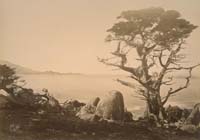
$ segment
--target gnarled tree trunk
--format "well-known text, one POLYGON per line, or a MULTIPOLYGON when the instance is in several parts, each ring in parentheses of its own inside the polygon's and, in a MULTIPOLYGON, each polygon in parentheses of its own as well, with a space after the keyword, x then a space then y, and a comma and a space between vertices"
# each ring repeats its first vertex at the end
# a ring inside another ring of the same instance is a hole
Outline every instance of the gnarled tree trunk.
POLYGON ((151 96, 147 99, 146 104, 146 110, 144 116, 148 118, 153 114, 155 117, 156 115, 156 119, 160 122, 166 118, 166 115, 165 110, 161 101, 160 94, 158 93, 154 95, 149 95, 151 96))

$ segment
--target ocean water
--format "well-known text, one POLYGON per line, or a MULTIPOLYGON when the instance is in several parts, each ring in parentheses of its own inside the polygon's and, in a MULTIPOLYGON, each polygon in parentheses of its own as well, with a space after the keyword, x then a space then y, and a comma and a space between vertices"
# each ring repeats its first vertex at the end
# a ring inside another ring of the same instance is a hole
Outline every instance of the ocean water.
MULTIPOLYGON (((26 85, 24 86, 34 89, 35 92, 41 93, 42 89, 44 88, 48 89, 49 93, 55 97, 61 103, 69 99, 76 99, 83 102, 86 102, 95 97, 103 98, 110 90, 120 90, 123 94, 124 100, 126 108, 134 114, 138 116, 142 115, 145 108, 145 102, 136 96, 138 96, 135 90, 128 87, 122 85, 116 81, 117 78, 120 79, 132 81, 124 76, 102 75, 75 75, 21 75, 21 79, 26 80, 26 85)), ((193 78, 189 87, 176 95, 170 98, 168 104, 174 105, 178 105, 182 107, 187 107, 192 108, 195 104, 200 102, 200 78, 193 78)), ((172 86, 181 86, 181 84, 184 84, 184 79, 180 78, 177 78, 177 82, 172 86)), ((162 90, 163 97, 168 90, 165 86, 162 90)))

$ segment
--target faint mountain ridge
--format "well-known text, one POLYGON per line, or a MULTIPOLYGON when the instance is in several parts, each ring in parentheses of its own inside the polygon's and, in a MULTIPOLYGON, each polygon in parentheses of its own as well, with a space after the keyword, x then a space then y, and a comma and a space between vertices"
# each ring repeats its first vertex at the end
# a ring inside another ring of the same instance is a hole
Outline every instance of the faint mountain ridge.
POLYGON ((22 66, 15 64, 5 60, 0 60, 0 64, 2 65, 6 65, 12 68, 14 68, 17 74, 40 74, 55 75, 81 75, 81 73, 64 73, 52 71, 51 70, 45 71, 39 71, 35 70, 22 66))
MULTIPOLYGON (((90 74, 76 73, 70 72, 66 73, 53 71, 52 70, 42 71, 34 70, 30 68, 29 68, 19 65, 13 63, 5 60, 1 60, 0 58, 0 64, 4 64, 12 68, 14 68, 17 74, 35 74, 40 75, 38 74, 45 75, 83 75, 104 76, 108 76, 106 77, 113 76, 130 76, 127 74, 114 74, 110 73, 106 74, 99 73, 95 74, 90 74)), ((192 75, 192 78, 200 78, 200 67, 195 69, 192 75)), ((185 78, 185 74, 183 73, 178 73, 174 76, 177 78, 185 78)))
POLYGON ((2 65, 6 65, 10 67, 15 69, 16 73, 21 74, 32 74, 41 73, 38 71, 32 70, 32 69, 21 66, 10 62, 5 60, 0 60, 0 64, 2 65))

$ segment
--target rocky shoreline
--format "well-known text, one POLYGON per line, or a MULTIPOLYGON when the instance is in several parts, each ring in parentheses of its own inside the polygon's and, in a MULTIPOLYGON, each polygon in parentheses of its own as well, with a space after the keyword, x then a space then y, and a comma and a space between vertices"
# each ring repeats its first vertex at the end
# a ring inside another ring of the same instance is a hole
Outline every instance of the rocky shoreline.
MULTIPOLYGON (((194 123, 194 116, 199 113, 199 105, 195 106, 191 113, 181 110, 177 107, 168 107, 168 121, 162 126, 157 125, 153 116, 151 119, 140 118, 139 120, 133 120, 133 115, 125 109, 122 94, 118 91, 111 91, 105 99, 95 98, 87 103, 82 103, 76 100, 68 100, 62 106, 54 97, 50 96, 45 90, 48 101, 41 102, 32 106, 28 105, 19 105, 11 103, 8 97, 1 95, 0 98, 0 135, 5 140, 9 140, 13 139, 18 140, 24 139, 31 140, 37 139, 40 140, 46 139, 50 140, 74 139, 121 139, 158 140, 177 140, 182 139, 193 140, 197 140, 200 136, 199 122, 194 123), (184 114, 188 118, 186 123, 180 123, 184 114)), ((19 97, 22 99, 26 97, 30 98, 29 96, 19 97)), ((27 95, 27 89, 24 93, 27 95)), ((195 119, 196 121, 200 120, 195 119)))

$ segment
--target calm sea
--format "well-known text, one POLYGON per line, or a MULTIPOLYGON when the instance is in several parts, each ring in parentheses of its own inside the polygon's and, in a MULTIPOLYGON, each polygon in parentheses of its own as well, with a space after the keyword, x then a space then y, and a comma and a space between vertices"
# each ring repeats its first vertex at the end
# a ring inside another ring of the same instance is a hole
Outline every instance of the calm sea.
MULTIPOLYGON (((133 112, 137 116, 142 114, 144 110, 145 106, 145 102, 137 97, 138 96, 134 89, 124 86, 115 81, 117 78, 132 81, 124 76, 101 75, 21 75, 21 79, 26 80, 26 87, 29 87, 35 90, 35 92, 41 92, 42 88, 47 88, 51 94, 56 98, 62 103, 69 99, 76 99, 83 102, 86 102, 92 98, 97 97, 103 98, 110 90, 118 90, 122 92, 124 97, 125 105, 128 110, 133 112)), ((174 105, 178 105, 182 107, 191 107, 195 104, 200 102, 200 78, 193 78, 189 87, 176 95, 170 98, 168 104, 174 105)), ((184 79, 178 77, 174 86, 181 86, 181 84, 184 84, 184 79)), ((165 86, 162 91, 163 96, 166 93, 167 89, 165 86)))

